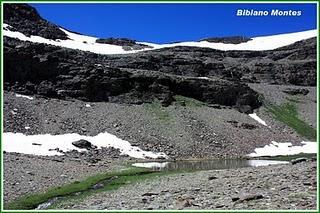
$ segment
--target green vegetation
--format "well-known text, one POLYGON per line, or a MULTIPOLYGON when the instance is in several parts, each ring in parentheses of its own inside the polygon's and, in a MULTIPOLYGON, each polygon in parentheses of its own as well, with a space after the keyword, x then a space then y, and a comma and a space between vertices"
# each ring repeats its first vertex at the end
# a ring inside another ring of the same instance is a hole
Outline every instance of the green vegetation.
POLYGON ((304 101, 301 101, 301 100, 297 98, 293 98, 287 97, 286 99, 291 102, 297 103, 301 103, 304 101))
POLYGON ((173 97, 175 98, 175 99, 178 104, 182 106, 193 107, 199 107, 206 106, 206 103, 200 101, 195 99, 183 96, 177 95, 173 97))
POLYGON ((167 111, 165 107, 162 107, 161 103, 158 101, 154 101, 154 102, 146 104, 144 104, 145 109, 160 120, 162 121, 169 122, 171 119, 169 112, 167 111))
MULTIPOLYGON (((160 120, 166 122, 170 122, 172 121, 172 117, 168 111, 168 109, 167 108, 162 106, 160 102, 161 101, 156 100, 151 103, 144 104, 145 109, 149 112, 154 116, 160 120)), ((181 106, 192 107, 199 107, 206 106, 206 103, 199 101, 195 99, 186 97, 184 96, 177 95, 173 97, 175 98, 177 104, 181 106)))
POLYGON ((114 190, 124 185, 129 184, 149 178, 167 174, 169 173, 163 173, 155 172, 150 170, 139 168, 132 168, 130 169, 119 172, 108 173, 95 175, 88 178, 82 181, 76 181, 70 184, 50 189, 46 192, 42 193, 31 194, 20 198, 6 205, 5 209, 17 210, 21 210, 34 209, 40 204, 46 202, 51 199, 57 197, 62 197, 66 198, 79 197, 79 195, 76 196, 75 193, 82 192, 80 197, 84 197, 90 194, 99 192, 107 190, 114 190), (103 187, 99 189, 95 190, 91 187, 99 183, 105 183, 103 187))
POLYGON ((275 106, 277 105, 271 105, 267 107, 269 112, 273 114, 274 118, 287 125, 293 129, 300 135, 310 140, 316 140, 316 130, 304 121, 302 120, 298 117, 298 113, 296 105, 292 102, 288 102, 281 105, 275 106))

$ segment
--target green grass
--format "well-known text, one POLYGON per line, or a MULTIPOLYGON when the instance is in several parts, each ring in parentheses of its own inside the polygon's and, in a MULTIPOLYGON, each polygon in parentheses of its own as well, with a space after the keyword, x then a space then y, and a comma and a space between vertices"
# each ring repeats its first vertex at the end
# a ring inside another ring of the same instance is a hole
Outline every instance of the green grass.
POLYGON ((81 197, 84 197, 90 194, 100 192, 106 190, 114 190, 124 185, 129 184, 149 178, 157 176, 167 174, 165 173, 153 172, 153 171, 140 168, 132 168, 127 170, 119 172, 108 173, 95 175, 88 178, 82 181, 78 181, 58 187, 52 188, 47 191, 43 193, 38 193, 27 195, 5 205, 5 209, 12 210, 23 210, 34 209, 40 204, 46 202, 51 199, 57 197, 64 197, 68 198, 77 197, 73 194, 77 192, 82 192, 81 197), (115 176, 119 177, 109 182, 103 188, 96 190, 91 189, 92 186, 96 184, 107 180, 115 176))
POLYGON ((316 130, 304 121, 299 118, 297 108, 294 102, 288 102, 281 105, 271 105, 267 107, 268 111, 272 113, 274 117, 274 118, 290 127, 295 130, 298 134, 307 139, 316 141, 316 130))
POLYGON ((166 109, 166 107, 163 107, 159 101, 155 101, 151 103, 144 104, 145 109, 160 120, 162 121, 169 122, 171 121, 171 117, 169 113, 166 109))
POLYGON ((176 101, 179 105, 184 106, 184 105, 188 107, 199 107, 206 106, 206 103, 200 101, 195 99, 179 95, 178 95, 174 96, 174 97, 176 101))
POLYGON ((304 102, 299 99, 295 97, 296 98, 288 97, 286 99, 291 102, 298 103, 302 103, 304 102))

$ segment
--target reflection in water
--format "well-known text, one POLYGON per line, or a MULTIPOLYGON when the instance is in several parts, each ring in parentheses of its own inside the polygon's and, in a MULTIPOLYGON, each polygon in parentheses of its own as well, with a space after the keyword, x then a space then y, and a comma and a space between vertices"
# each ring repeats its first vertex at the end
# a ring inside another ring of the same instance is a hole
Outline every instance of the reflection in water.
POLYGON ((255 160, 235 159, 225 159, 221 160, 212 160, 190 161, 186 161, 164 162, 152 162, 138 163, 134 163, 133 166, 137 167, 150 168, 157 171, 183 171, 204 170, 212 170, 231 169, 247 167, 251 167, 264 166, 278 164, 283 164, 288 163, 287 161, 265 160, 255 160))

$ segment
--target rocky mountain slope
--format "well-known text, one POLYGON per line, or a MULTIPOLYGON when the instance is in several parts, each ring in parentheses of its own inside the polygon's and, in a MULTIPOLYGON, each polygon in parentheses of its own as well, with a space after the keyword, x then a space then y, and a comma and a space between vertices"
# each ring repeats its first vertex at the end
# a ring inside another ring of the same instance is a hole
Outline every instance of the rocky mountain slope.
MULTIPOLYGON (((242 156, 253 151, 256 147, 266 145, 273 140, 296 142, 304 140, 291 129, 273 119, 263 105, 265 100, 277 105, 269 91, 274 91, 281 103, 291 98, 291 94, 282 94, 281 90, 302 87, 310 92, 301 98, 306 105, 298 105, 302 109, 315 109, 316 61, 316 38, 309 38, 276 49, 259 51, 237 50, 226 51, 196 46, 176 46, 160 48, 127 39, 96 39, 67 31, 41 18, 35 9, 26 4, 4 4, 4 20, 6 32, 4 39, 4 84, 5 94, 4 113, 5 117, 4 128, 6 132, 22 132, 28 134, 52 134, 75 133, 93 135, 108 131, 147 150, 167 152, 173 158, 202 157, 242 156), (99 54, 89 51, 79 50, 79 45, 72 48, 63 47, 63 42, 72 42, 83 45, 108 45, 102 47, 117 48, 130 47, 138 51, 118 54, 99 54), (248 113, 258 112, 268 124, 264 126, 249 118, 248 113), (17 98, 14 93, 37 97, 35 102, 17 98), (81 107, 89 102, 94 106, 91 110, 81 107), (16 109, 20 112, 12 113, 12 109, 16 109), (46 105, 51 106, 48 110, 46 105)), ((242 45, 256 40, 240 37, 204 39, 209 43, 221 42, 227 45, 242 45)), ((314 110, 304 110, 304 116, 314 128, 314 110)))
MULTIPOLYGON (((315 86, 316 82, 315 38, 303 41, 278 49, 270 51, 221 51, 207 48, 187 47, 175 47, 118 56, 111 55, 107 56, 36 43, 22 42, 16 39, 5 37, 4 42, 4 60, 5 68, 4 79, 6 83, 5 89, 27 94, 37 94, 49 97, 62 98, 68 97, 91 101, 108 101, 122 103, 138 103, 151 102, 157 98, 166 106, 172 103, 174 95, 181 95, 197 99, 206 103, 233 106, 243 112, 250 112, 261 105, 257 93, 244 84, 245 82, 256 83, 287 84, 310 86, 315 86)), ((5 8, 5 23, 27 35, 31 34, 53 39, 66 39, 66 35, 56 26, 42 19, 33 8, 23 4, 8 4, 5 8)), ((133 44, 130 40, 123 39, 118 42, 113 39, 108 39, 117 45, 124 45, 123 40, 133 44)))
MULTIPOLYGON (((220 38, 213 37, 193 42, 180 42, 164 45, 140 42, 125 38, 95 38, 70 31, 43 19, 35 9, 27 4, 11 4, 4 3, 3 40, 4 71, 3 114, 4 208, 16 199, 29 194, 43 192, 50 188, 70 183, 75 183, 95 174, 124 169, 131 163, 141 160, 186 160, 237 158, 246 158, 256 152, 256 148, 267 147, 270 155, 273 150, 287 152, 286 148, 315 152, 316 143, 301 141, 314 141, 317 127, 316 30, 289 34, 251 38, 239 36, 220 38), (88 144, 86 149, 79 150, 79 139, 88 144), (314 144, 306 148, 305 143, 314 144)), ((81 200, 70 200, 58 208, 69 209, 234 209, 314 209, 316 205, 316 164, 313 160, 293 165, 285 165, 198 172, 161 177, 157 179, 90 196, 81 200)))

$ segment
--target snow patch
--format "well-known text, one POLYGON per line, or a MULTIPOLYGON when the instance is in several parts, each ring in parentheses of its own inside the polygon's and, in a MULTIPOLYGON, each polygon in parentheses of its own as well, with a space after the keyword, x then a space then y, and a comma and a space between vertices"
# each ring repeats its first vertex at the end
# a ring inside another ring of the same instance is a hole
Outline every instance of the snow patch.
POLYGON ((27 98, 25 99, 33 100, 34 98, 30 96, 18 94, 15 94, 16 97, 27 98))
POLYGON ((256 113, 251 113, 253 114, 249 114, 249 116, 261 124, 265 126, 267 126, 266 122, 259 117, 256 113))
POLYGON ((143 42, 136 42, 139 44, 144 44, 150 47, 138 50, 133 50, 127 51, 122 48, 122 46, 98 43, 96 43, 97 38, 89 36, 82 35, 70 32, 62 28, 59 28, 68 35, 69 39, 67 40, 52 40, 37 36, 31 36, 29 37, 19 32, 10 30, 10 26, 8 24, 4 24, 3 31, 3 35, 9 37, 16 38, 23 41, 28 41, 37 43, 41 43, 63 47, 85 51, 87 51, 99 54, 128 54, 151 50, 153 50, 149 48, 158 49, 172 47, 182 46, 197 47, 209 48, 226 51, 229 50, 244 50, 253 51, 272 50, 281 47, 289 45, 302 40, 314 37, 317 37, 317 30, 312 30, 300 32, 283 34, 267 36, 256 37, 249 41, 244 43, 236 44, 214 43, 206 41, 194 42, 193 41, 187 42, 182 42, 170 44, 158 44, 143 42))
POLYGON ((288 155, 294 155, 302 153, 317 153, 317 143, 315 142, 301 142, 302 146, 293 146, 291 142, 285 143, 280 143, 273 141, 272 141, 270 145, 267 145, 261 148, 256 148, 254 153, 249 154, 248 156, 251 157, 271 156, 288 155))
POLYGON ((132 146, 128 141, 123 140, 119 138, 114 135, 107 133, 101 133, 95 136, 85 136, 74 133, 70 134, 54 135, 47 134, 43 135, 25 135, 22 133, 14 133, 8 132, 3 134, 3 150, 9 152, 14 152, 26 154, 41 155, 45 155, 49 156, 56 155, 63 155, 63 153, 57 152, 56 148, 65 152, 67 151, 76 150, 80 152, 83 151, 87 151, 84 149, 80 149, 71 144, 73 142, 82 139, 86 140, 90 142, 98 148, 107 147, 113 147, 120 150, 121 155, 129 155, 130 157, 143 159, 147 158, 157 158, 159 157, 168 158, 165 153, 154 153, 150 151, 145 151, 136 146, 132 146), (40 146, 35 146, 32 144, 43 144, 40 146))
POLYGON ((206 77, 196 77, 197 79, 210 80, 210 78, 206 77))
POLYGON ((266 166, 270 165, 285 164, 290 163, 287 161, 283 161, 267 160, 248 160, 248 165, 249 165, 253 167, 266 166))

